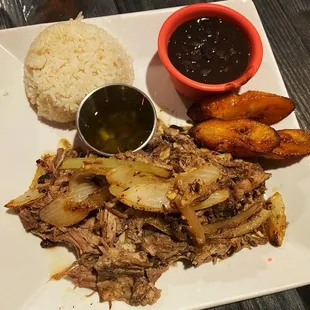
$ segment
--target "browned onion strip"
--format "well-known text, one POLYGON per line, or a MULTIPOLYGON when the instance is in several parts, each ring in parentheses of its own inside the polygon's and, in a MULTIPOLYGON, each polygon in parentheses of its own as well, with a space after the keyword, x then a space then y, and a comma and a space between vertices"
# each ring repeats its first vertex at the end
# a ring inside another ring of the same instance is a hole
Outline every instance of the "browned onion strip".
POLYGON ((29 205, 37 201, 47 194, 38 191, 38 189, 34 188, 29 188, 27 191, 18 197, 12 200, 5 205, 6 208, 18 208, 24 206, 29 205))
POLYGON ((198 245, 203 245, 206 241, 205 237, 205 233, 203 229, 202 225, 198 217, 193 209, 188 205, 183 205, 181 199, 182 198, 178 197, 174 200, 179 210, 183 216, 184 216, 188 223, 189 227, 189 229, 195 238, 196 241, 198 245))
POLYGON ((167 191, 168 193, 172 186, 170 182, 160 182, 155 179, 154 182, 143 183, 137 184, 126 189, 122 188, 118 186, 111 185, 109 189, 111 194, 116 197, 120 201, 128 206, 133 208, 151 212, 170 212, 172 208, 170 206, 170 201, 167 196, 167 191))
POLYGON ((100 173, 107 174, 105 173, 111 169, 114 169, 122 165, 133 167, 136 171, 148 173, 161 177, 166 178, 170 178, 172 175, 172 171, 165 168, 154 165, 150 163, 137 162, 133 161, 123 160, 118 159, 111 157, 113 158, 73 158, 67 159, 62 163, 61 169, 92 169, 96 170, 100 173))
POLYGON ((208 198, 198 204, 195 205, 191 208, 195 211, 196 211, 209 208, 228 199, 229 197, 229 190, 227 189, 223 189, 221 190, 215 191, 215 192, 211 194, 208 198))
POLYGON ((236 227, 224 229, 221 233, 217 233, 207 236, 208 238, 217 239, 228 239, 237 237, 242 236, 246 234, 251 232, 259 227, 266 222, 266 221, 270 215, 270 211, 265 209, 262 209, 262 210, 245 222, 236 227))
POLYGON ((104 186, 104 187, 98 189, 93 193, 85 200, 80 202, 74 203, 72 208, 74 211, 77 210, 86 210, 90 211, 98 208, 103 206, 108 201, 114 197, 110 194, 108 186, 104 186))
POLYGON ((220 229, 236 227, 246 220, 251 216, 257 212, 261 207, 262 209, 262 205, 261 203, 257 203, 253 205, 250 208, 245 211, 241 212, 234 216, 228 219, 218 222, 210 224, 205 224, 204 223, 203 228, 206 234, 212 234, 219 230, 220 229))
POLYGON ((72 202, 66 198, 61 196, 55 199, 44 207, 39 214, 41 220, 54 226, 59 227, 65 227, 73 225, 81 221, 87 217, 89 211, 87 210, 78 209, 74 211, 72 209, 72 202))
POLYGON ((69 182, 69 189, 68 194, 71 201, 78 202, 83 201, 98 189, 97 185, 89 181, 87 177, 88 177, 92 175, 87 172, 79 170, 76 170, 72 175, 69 182))
POLYGON ((71 226, 85 219, 91 210, 95 209, 103 205, 106 200, 112 199, 107 185, 100 188, 95 184, 86 179, 89 175, 83 171, 77 169, 70 178, 69 189, 67 193, 58 197, 45 206, 39 213, 41 220, 57 227, 64 227, 71 226))
POLYGON ((38 181, 39 177, 47 172, 45 170, 42 166, 37 166, 37 168, 35 174, 31 183, 28 190, 24 193, 6 204, 5 207, 10 208, 18 208, 24 206, 29 205, 37 201, 47 194, 41 192, 37 189, 38 181))

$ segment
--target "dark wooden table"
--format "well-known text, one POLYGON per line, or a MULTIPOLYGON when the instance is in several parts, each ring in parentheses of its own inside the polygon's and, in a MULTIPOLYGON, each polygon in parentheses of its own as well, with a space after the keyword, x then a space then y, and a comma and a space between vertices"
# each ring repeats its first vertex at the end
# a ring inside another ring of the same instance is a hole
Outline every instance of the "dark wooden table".
MULTIPOLYGON (((310 0, 254 0, 268 36, 287 88, 291 97, 297 103, 297 114, 301 127, 310 130, 310 91, 310 0)), ((75 16, 82 10, 85 17, 91 17, 147 10, 183 5, 203 1, 191 0, 0 0, 0 28, 9 28, 45 22, 50 22, 68 19, 75 16)), ((257 310, 261 309, 284 310, 301 310, 310 309, 310 285, 301 288, 250 300, 215 308, 212 310, 243 309, 250 309, 257 310)))

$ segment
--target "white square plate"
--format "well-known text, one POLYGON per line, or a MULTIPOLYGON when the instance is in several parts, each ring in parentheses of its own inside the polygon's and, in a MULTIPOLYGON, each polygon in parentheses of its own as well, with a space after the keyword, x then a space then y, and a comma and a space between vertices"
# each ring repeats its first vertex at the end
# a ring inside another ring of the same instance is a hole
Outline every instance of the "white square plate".
MULTIPOLYGON (((276 189, 282 193, 287 207, 287 214, 289 223, 286 240, 281 248, 277 249, 267 245, 251 250, 244 250, 230 258, 215 265, 206 264, 198 268, 183 269, 182 264, 172 268, 161 277, 157 285, 162 291, 162 298, 151 308, 161 310, 201 309, 278 291, 310 283, 310 227, 309 223, 310 215, 310 180, 309 159, 307 158, 292 166, 271 171, 274 175, 268 183, 269 194, 276 189)), ((64 137, 73 140, 75 132, 49 126, 39 121, 28 103, 24 93, 23 82, 23 59, 32 40, 47 25, 37 25, 28 27, 4 30, 0 31, 0 127, 1 153, 0 206, 23 192, 28 186, 35 170, 35 161, 43 151, 56 149, 59 139, 64 137)), ((97 295, 84 297, 90 291, 82 289, 73 289, 73 285, 65 280, 57 282, 48 281, 50 275, 69 265, 74 257, 64 249, 41 249, 38 238, 25 233, 18 217, 9 213, 6 209, 0 207, 0 243, 2 247, 0 257, 0 310, 43 310, 88 309, 107 309, 107 304, 99 304, 97 295)), ((157 105, 160 117, 171 123, 182 124, 186 121, 186 110, 170 81, 156 54, 157 34, 163 22, 176 8, 97 18, 86 20, 106 29, 119 38, 132 54, 135 61, 136 85, 149 94, 157 105)), ((257 28, 262 38, 264 47, 264 58, 259 73, 241 90, 256 89, 287 96, 287 93, 256 9, 251 0, 230 0, 221 4, 234 8, 247 17, 257 28)), ((280 128, 298 128, 296 117, 291 115, 275 127, 280 128)), ((113 310, 131 309, 128 305, 120 302, 113 304, 113 310)))

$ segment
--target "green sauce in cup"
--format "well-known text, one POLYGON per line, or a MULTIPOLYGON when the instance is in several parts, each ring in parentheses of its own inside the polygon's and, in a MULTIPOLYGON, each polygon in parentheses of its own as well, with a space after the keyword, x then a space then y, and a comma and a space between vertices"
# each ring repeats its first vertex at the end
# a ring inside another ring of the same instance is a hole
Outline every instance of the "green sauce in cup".
POLYGON ((153 135, 156 125, 156 111, 151 101, 143 92, 136 88, 128 85, 120 84, 111 84, 100 88, 87 95, 81 104, 77 116, 77 126, 80 137, 85 143, 95 151, 103 155, 110 156, 114 154, 130 151, 135 151, 144 147, 153 135))

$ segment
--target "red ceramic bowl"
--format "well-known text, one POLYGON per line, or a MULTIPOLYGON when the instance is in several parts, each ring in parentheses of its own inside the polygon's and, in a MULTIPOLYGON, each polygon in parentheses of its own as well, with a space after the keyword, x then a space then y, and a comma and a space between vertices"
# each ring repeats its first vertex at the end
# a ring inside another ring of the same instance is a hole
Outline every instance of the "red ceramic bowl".
POLYGON ((205 3, 190 5, 178 10, 170 16, 168 18, 161 27, 158 39, 158 53, 161 61, 170 74, 173 83, 177 91, 189 98, 197 100, 211 93, 224 92, 239 88, 242 85, 248 82, 257 72, 262 62, 263 52, 262 41, 256 29, 250 21, 242 15, 236 11, 227 7, 220 5, 205 3), (172 64, 169 59, 167 49, 170 37, 177 28, 186 21, 204 16, 205 17, 216 17, 221 18, 236 25, 243 30, 249 41, 251 53, 248 66, 246 70, 238 79, 222 84, 205 84, 190 79, 179 72, 172 64))

